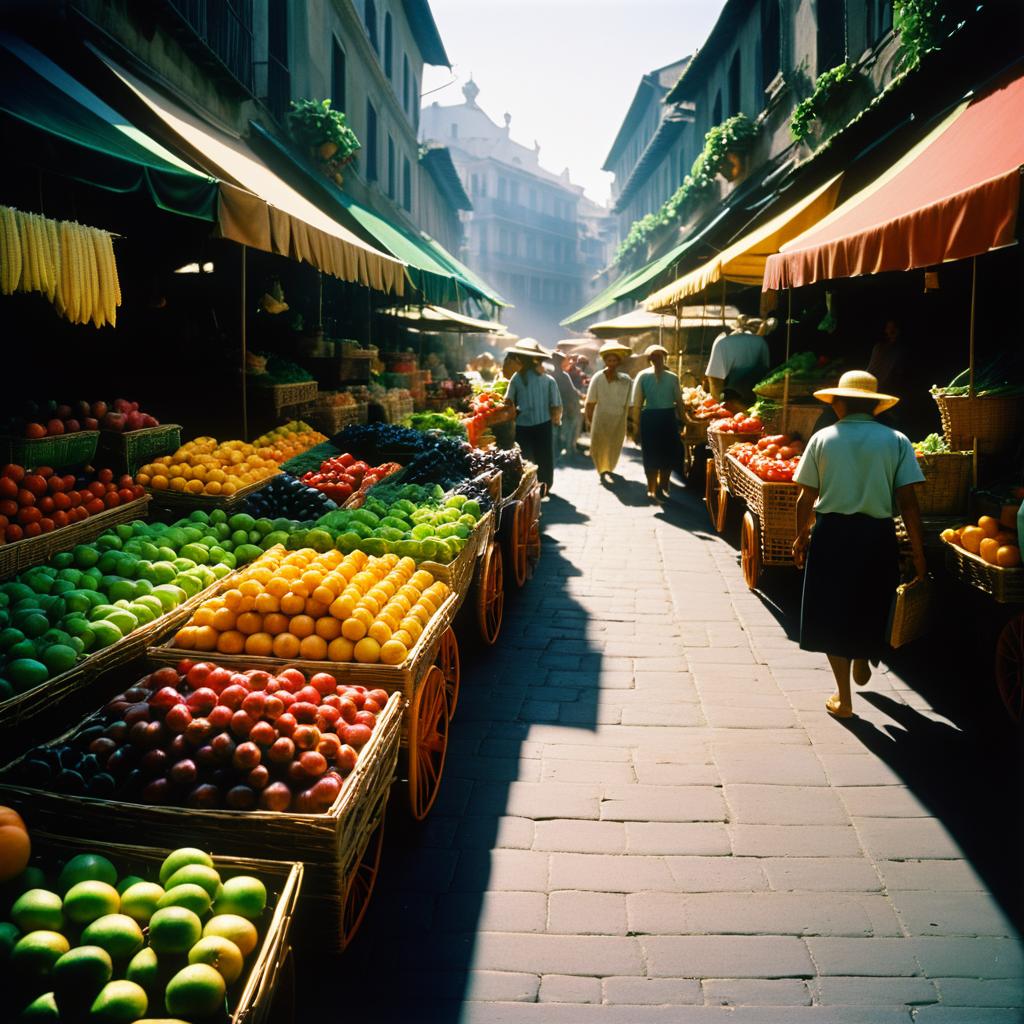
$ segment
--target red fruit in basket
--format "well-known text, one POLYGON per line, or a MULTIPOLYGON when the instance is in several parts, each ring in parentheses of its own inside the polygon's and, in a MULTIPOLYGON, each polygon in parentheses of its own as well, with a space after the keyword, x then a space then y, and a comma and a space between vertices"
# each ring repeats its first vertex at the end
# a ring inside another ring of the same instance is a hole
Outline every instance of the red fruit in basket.
POLYGON ((81 419, 82 429, 89 431, 99 430, 99 420, 90 416, 86 416, 81 419))
POLYGON ((304 814, 312 814, 319 813, 320 809, 312 793, 312 789, 307 789, 299 792, 295 798, 292 808, 293 812, 304 814))
POLYGON ((289 781, 297 787, 305 785, 310 781, 300 761, 297 759, 287 764, 285 773, 289 781))
POLYGON ((256 790, 262 790, 269 784, 270 780, 269 770, 266 765, 260 764, 251 770, 246 776, 246 784, 256 790))
POLYGON ((243 701, 249 692, 246 687, 234 684, 232 684, 222 689, 219 695, 219 704, 232 710, 236 711, 240 708, 243 701))
POLYGON ((225 802, 227 807, 238 810, 253 810, 257 805, 258 798, 257 794, 253 789, 246 785, 238 785, 231 788, 225 796, 225 802))
POLYGON ((106 484, 113 481, 113 471, 108 468, 103 468, 98 471, 96 475, 98 482, 106 484))
POLYGON ((317 747, 318 751, 332 763, 336 760, 341 750, 342 742, 340 738, 333 732, 322 732, 321 739, 317 747))
POLYGON ((41 424, 32 422, 25 425, 24 432, 25 439, 39 439, 47 436, 47 428, 41 424))
POLYGON ((273 678, 270 673, 260 670, 249 670, 244 673, 248 681, 248 686, 251 691, 264 691, 273 678))
POLYGON ((316 673, 309 679, 309 686, 317 691, 322 697, 336 693, 337 681, 335 677, 327 673, 316 673))
POLYGON ((214 690, 204 686, 193 691, 186 699, 185 704, 194 715, 208 715, 218 704, 218 695, 214 690))
POLYGON ((42 517, 40 510, 33 506, 27 506, 19 509, 17 516, 17 521, 24 526, 33 523, 37 523, 42 517))
POLYGON ((253 725, 255 724, 254 719, 244 711, 239 708, 232 716, 230 727, 232 733, 239 739, 246 739, 249 735, 253 725))
POLYGON ((247 692, 240 709, 254 719, 261 718, 267 697, 267 696, 263 691, 247 692))
POLYGON ((284 782, 276 782, 267 786, 261 793, 259 799, 259 807, 266 810, 281 812, 289 809, 292 801, 291 789, 284 782))
POLYGON ((230 684, 232 673, 231 671, 220 666, 211 666, 211 667, 204 684, 219 694, 230 684))
POLYGON ((356 704, 350 699, 343 696, 340 700, 340 707, 341 719, 348 724, 354 724, 358 710, 356 704))
POLYGON ((168 773, 169 780, 176 786, 182 787, 187 786, 192 786, 196 781, 198 777, 198 767, 193 759, 186 758, 179 761, 172 765, 168 773))
POLYGON ((283 736, 276 740, 270 747, 267 753, 267 757, 269 761, 275 764, 284 764, 292 761, 295 754, 295 746, 291 739, 283 736))
POLYGON ((298 763, 309 778, 317 778, 325 773, 328 767, 326 757, 316 749, 301 752, 298 763))
POLYGON ((296 692, 306 685, 306 679, 302 672, 294 668, 286 668, 277 674, 277 678, 281 681, 290 692, 296 692))
POLYGON ((319 705, 321 698, 320 692, 310 685, 306 684, 297 691, 295 693, 296 700, 300 702, 312 703, 315 707, 319 705))
POLYGON ((341 718, 341 714, 339 709, 325 705, 322 705, 319 709, 314 724, 323 732, 332 730, 341 718))
POLYGON ((38 523, 41 533, 45 534, 53 531, 55 527, 53 519, 45 516, 38 521, 38 523))
POLYGON ((85 490, 94 497, 102 498, 107 490, 106 486, 98 480, 94 480, 86 486, 85 490))
POLYGON ((337 757, 335 763, 338 770, 345 774, 349 773, 355 768, 358 758, 358 752, 350 745, 343 743, 337 757))
POLYGON ((275 725, 279 734, 284 737, 291 737, 295 731, 298 724, 294 716, 289 712, 283 712, 276 720, 275 725))
POLYGON ((176 705, 169 710, 165 716, 164 723, 167 729, 176 736, 184 733, 193 720, 191 710, 183 703, 176 705))
POLYGON ((24 536, 27 538, 35 537, 41 535, 42 529, 39 521, 35 521, 24 524, 24 536))
POLYGON ((172 736, 170 740, 163 748, 168 754, 172 762, 180 760, 190 755, 190 747, 184 735, 179 733, 172 736))
POLYGON ((231 761, 236 746, 235 741, 230 734, 225 732, 217 734, 211 739, 210 744, 218 761, 222 763, 227 763, 231 761))
MULTIPOLYGON (((48 490, 51 495, 66 490, 64 477, 52 473, 46 477, 48 490)), ((42 469, 37 470, 38 475, 43 476, 42 469)))
POLYGON ((295 730, 292 738, 296 748, 301 751, 315 750, 321 737, 320 730, 312 725, 298 725, 295 730))
POLYGON ((53 498, 48 495, 38 498, 37 507, 42 515, 47 515, 53 512, 54 508, 55 508, 53 498))
POLYGON ((6 476, 0 476, 0 499, 5 499, 9 500, 16 499, 19 488, 16 481, 6 476))
POLYGON ((364 710, 358 712, 354 724, 366 726, 372 730, 376 724, 376 716, 366 710, 364 705, 364 710))
POLYGON ((64 422, 65 432, 70 433, 77 432, 83 429, 78 419, 73 419, 68 419, 64 422))
POLYGON ((358 749, 365 745, 369 740, 372 734, 371 730, 368 726, 361 724, 347 725, 341 738, 349 745, 358 749))
POLYGON ((54 512, 51 518, 54 524, 55 529, 59 529, 68 525, 69 521, 68 512, 58 510, 54 512))
POLYGON ((248 771, 260 764, 262 760, 262 752, 259 746, 253 742, 243 742, 237 746, 233 754, 232 763, 235 768, 241 771, 248 771))
POLYGON ((236 671, 232 671, 228 686, 240 686, 244 689, 246 693, 250 692, 249 679, 244 673, 236 671))
POLYGON ((176 705, 180 704, 184 701, 183 697, 174 686, 163 685, 151 695, 148 700, 148 704, 154 709, 165 712, 176 705))
POLYGON ((285 705, 282 699, 276 694, 269 694, 264 702, 263 717, 269 721, 274 722, 285 710, 285 705))
POLYGON ((89 751, 94 754, 102 760, 109 756, 117 747, 117 743, 108 737, 104 736, 100 736, 93 740, 89 746, 89 751))
POLYGON ((118 720, 113 722, 106 727, 103 734, 116 742, 115 743, 120 744, 126 742, 129 730, 128 724, 122 720, 118 720))
POLYGON ((10 463, 12 464, 5 464, 0 472, 0 476, 14 480, 16 482, 23 480, 26 473, 25 469, 21 465, 10 463))
POLYGON ((204 769, 210 769, 218 764, 218 757, 212 746, 206 744, 198 748, 195 753, 194 759, 199 766, 204 769))
POLYGON ((103 501, 106 508, 111 508, 118 507, 121 502, 121 498, 116 490, 111 490, 104 496, 103 501))
POLYGON ((377 702, 370 697, 367 697, 364 704, 362 713, 368 713, 374 715, 374 716, 380 713, 381 707, 377 702))
POLYGON ((285 712, 290 712, 290 709, 296 701, 295 695, 284 689, 280 689, 274 694, 282 703, 285 712))
POLYGON ((342 789, 343 781, 340 775, 332 771, 328 771, 312 786, 312 795, 323 810, 327 810, 336 800, 342 789))
POLYGON ((272 745, 277 738, 277 731, 270 722, 261 721, 254 724, 249 734, 249 739, 252 743, 257 744, 262 747, 268 747, 272 745))
POLYGON ((207 686, 207 681, 210 674, 214 667, 210 662, 196 662, 185 672, 187 684, 194 690, 207 686))
POLYGON ((54 508, 59 511, 66 511, 71 508, 71 501, 69 495, 62 491, 58 490, 53 495, 54 508))
POLYGON ((106 506, 101 498, 93 498, 85 503, 85 509, 89 515, 94 515, 105 510, 106 506))
POLYGON ((367 699, 372 699, 382 708, 386 705, 389 699, 389 694, 383 689, 376 688, 369 691, 366 695, 367 699))
POLYGON ((143 497, 145 493, 145 488, 140 485, 135 485, 132 489, 133 499, 137 499, 143 497))
POLYGON ((208 719, 204 717, 193 717, 184 730, 184 735, 186 740, 190 745, 198 747, 204 744, 206 740, 212 733, 213 729, 208 719))
POLYGON ((220 791, 217 786, 209 783, 204 783, 196 786, 187 796, 186 803, 188 807, 212 809, 221 805, 220 791))
POLYGON ((341 699, 335 692, 324 697, 320 702, 321 708, 326 707, 330 707, 340 711, 341 699))
POLYGON ((151 805, 162 805, 167 803, 171 794, 171 784, 167 778, 162 777, 154 779, 146 785, 141 794, 141 799, 143 803, 151 805))
POLYGON ((169 765, 169 758, 167 753, 161 749, 158 748, 147 751, 140 761, 139 766, 142 771, 148 776, 160 776, 166 771, 169 765))
POLYGON ((0 514, 4 515, 9 521, 15 520, 19 511, 19 507, 15 501, 5 500, 0 500, 0 514))
POLYGON ((365 689, 350 687, 347 695, 349 700, 355 704, 357 711, 362 709, 366 698, 365 689))
POLYGON ((159 746, 166 737, 166 732, 160 722, 148 722, 138 721, 129 729, 129 742, 133 745, 145 749, 151 749, 159 746))
POLYGON ((297 722, 303 725, 309 725, 315 722, 318 712, 318 705, 303 701, 296 701, 290 709, 297 722))
POLYGON ((129 706, 125 711, 123 718, 130 726, 140 721, 147 722, 150 718, 150 709, 147 703, 139 701, 129 706))
POLYGON ((48 489, 46 478, 36 473, 34 473, 26 476, 22 482, 22 489, 29 491, 36 497, 40 497, 46 494, 48 489))

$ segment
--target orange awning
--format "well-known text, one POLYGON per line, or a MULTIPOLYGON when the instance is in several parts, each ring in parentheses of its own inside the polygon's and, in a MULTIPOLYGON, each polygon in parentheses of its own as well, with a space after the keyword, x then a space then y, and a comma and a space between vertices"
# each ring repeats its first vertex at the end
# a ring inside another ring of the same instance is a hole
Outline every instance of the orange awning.
POLYGON ((781 247, 781 251, 767 260, 763 290, 805 286, 821 280, 919 268, 978 255, 1015 242, 1024 152, 1024 76, 1018 68, 1014 75, 953 111, 904 157, 877 180, 841 204, 820 223, 781 247))

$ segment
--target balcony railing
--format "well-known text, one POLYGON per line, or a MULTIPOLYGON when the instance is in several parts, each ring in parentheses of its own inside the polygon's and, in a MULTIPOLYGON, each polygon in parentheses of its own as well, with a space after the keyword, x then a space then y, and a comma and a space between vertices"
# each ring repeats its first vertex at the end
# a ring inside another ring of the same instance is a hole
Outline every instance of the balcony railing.
POLYGON ((249 92, 253 92, 253 0, 166 0, 167 4, 176 11, 180 18, 239 83, 249 92))
POLYGON ((502 199, 487 197, 473 198, 474 212, 478 215, 488 214, 499 217, 511 223, 522 226, 535 228, 568 238, 575 238, 577 229, 576 223, 549 215, 518 204, 514 204, 502 199))

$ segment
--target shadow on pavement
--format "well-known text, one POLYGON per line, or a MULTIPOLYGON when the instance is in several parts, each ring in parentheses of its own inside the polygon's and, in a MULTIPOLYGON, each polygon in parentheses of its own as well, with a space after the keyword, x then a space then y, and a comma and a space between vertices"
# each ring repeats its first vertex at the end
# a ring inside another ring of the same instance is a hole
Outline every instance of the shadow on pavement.
POLYGON ((597 721, 602 654, 587 638, 588 614, 570 592, 570 580, 582 576, 559 539, 558 527, 586 522, 589 518, 555 495, 542 506, 546 541, 534 578, 521 590, 507 592, 503 629, 494 648, 482 648, 467 641, 471 630, 462 628, 462 688, 450 735, 440 795, 427 821, 418 825, 403 819, 398 800, 392 799, 382 868, 367 918, 353 945, 342 957, 303 955, 298 957, 300 1004, 305 1013, 320 1011, 320 1019, 341 1020, 341 1013, 370 1022, 423 1022, 453 1024, 460 1019, 472 979, 478 939, 482 933, 544 930, 544 922, 526 920, 546 900, 547 854, 532 851, 533 822, 517 816, 538 803, 537 791, 516 793, 515 786, 541 784, 541 761, 537 750, 522 748, 532 726, 545 723, 592 731, 597 721))

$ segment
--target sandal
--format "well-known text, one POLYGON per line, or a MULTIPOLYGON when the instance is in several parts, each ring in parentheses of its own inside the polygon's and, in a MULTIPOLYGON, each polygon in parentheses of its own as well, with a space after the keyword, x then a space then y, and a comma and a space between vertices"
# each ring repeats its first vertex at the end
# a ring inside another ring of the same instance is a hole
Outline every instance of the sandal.
POLYGON ((835 718, 846 719, 854 717, 852 709, 844 711, 841 706, 838 695, 834 695, 825 702, 826 711, 835 718))

